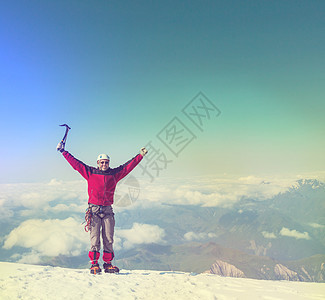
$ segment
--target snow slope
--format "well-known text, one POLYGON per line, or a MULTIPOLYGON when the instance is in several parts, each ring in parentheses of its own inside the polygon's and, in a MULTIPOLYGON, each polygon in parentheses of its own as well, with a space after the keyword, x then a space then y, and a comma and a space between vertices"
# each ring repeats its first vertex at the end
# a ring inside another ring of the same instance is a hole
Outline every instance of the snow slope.
POLYGON ((137 270, 130 271, 122 270, 120 274, 89 275, 89 270, 69 269, 55 267, 30 265, 0 262, 0 299, 21 299, 25 300, 32 299, 53 299, 57 300, 64 299, 116 299, 120 300, 133 299, 184 299, 188 300, 195 299, 293 299, 325 299, 325 283, 314 283, 279 281, 270 281, 236 278, 228 278, 215 275, 178 272, 147 271, 137 270))

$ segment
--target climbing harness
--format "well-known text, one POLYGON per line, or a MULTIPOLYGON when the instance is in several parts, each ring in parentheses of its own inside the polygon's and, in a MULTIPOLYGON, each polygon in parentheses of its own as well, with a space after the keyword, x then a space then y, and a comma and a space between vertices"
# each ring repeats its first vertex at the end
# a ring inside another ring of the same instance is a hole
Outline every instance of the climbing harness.
MULTIPOLYGON (((104 206, 100 205, 98 205, 90 204, 86 210, 85 217, 85 221, 81 224, 86 224, 84 228, 86 232, 89 232, 91 224, 93 214, 97 215, 98 217, 102 219, 106 217, 107 215, 111 215, 111 213, 105 213, 104 210, 104 206), (94 212, 92 210, 93 207, 98 207, 98 211, 94 212), (105 215, 103 217, 99 216, 101 215, 105 215)), ((114 216, 114 213, 113 214, 114 216)))

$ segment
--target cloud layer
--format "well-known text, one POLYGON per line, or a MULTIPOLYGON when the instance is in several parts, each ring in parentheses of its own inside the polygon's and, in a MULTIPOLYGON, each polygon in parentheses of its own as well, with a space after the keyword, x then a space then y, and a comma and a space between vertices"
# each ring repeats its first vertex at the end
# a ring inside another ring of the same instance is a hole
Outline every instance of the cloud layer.
MULTIPOLYGON (((81 231, 80 223, 72 218, 68 218, 64 220, 53 219, 49 220, 33 219, 22 222, 19 226, 12 230, 5 239, 3 248, 9 250, 16 246, 26 248, 31 250, 31 255, 28 255, 34 262, 41 259, 42 256, 56 256, 60 255, 75 256, 79 255, 87 249, 88 241, 88 235, 81 231)), ((22 259, 24 263, 28 260, 28 256, 22 259)))
POLYGON ((64 182, 53 179, 49 182, 45 183, 13 184, 0 184, 0 208, 7 212, 4 217, 5 219, 1 219, 0 222, 5 221, 9 214, 10 219, 14 214, 16 218, 37 218, 40 216, 61 213, 65 211, 71 213, 79 213, 84 212, 87 204, 87 186, 84 180, 64 182))
MULTIPOLYGON (((298 177, 285 178, 246 176, 248 177, 235 177, 225 176, 221 177, 211 177, 185 178, 159 178, 152 183, 131 177, 136 184, 136 186, 128 179, 124 182, 119 183, 116 190, 116 198, 117 202, 126 195, 129 200, 120 205, 115 205, 115 209, 129 209, 133 209, 140 205, 147 206, 153 203, 161 203, 185 205, 198 205, 208 207, 225 207, 230 206, 244 198, 250 198, 262 201, 280 193, 287 191, 289 187, 293 186, 298 177)), ((4 217, 12 217, 15 212, 18 216, 31 218, 46 214, 52 216, 63 212, 72 213, 83 213, 87 206, 88 195, 87 194, 87 184, 85 180, 71 181, 64 182, 53 179, 49 182, 45 183, 15 184, 0 184, 0 208, 7 212, 4 217)))
MULTIPOLYGON (((20 247, 28 249, 23 255, 13 255, 11 258, 23 263, 38 263, 42 261, 42 257, 53 257, 61 255, 72 256, 78 256, 89 249, 89 234, 83 231, 81 224, 71 217, 63 220, 53 219, 48 220, 34 219, 28 220, 23 222, 9 233, 4 239, 3 249, 9 250, 15 247, 20 247)), ((165 230, 156 225, 134 223, 131 229, 117 229, 115 233, 115 242, 114 247, 116 250, 133 248, 140 244, 157 243, 164 243, 165 230)))
MULTIPOLYGON (((24 255, 11 254, 13 259, 23 262, 37 263, 44 256, 56 256, 61 255, 76 256, 89 249, 89 237, 83 230, 82 224, 87 203, 87 183, 83 180, 64 182, 53 179, 46 183, 16 184, 0 184, 0 208, 3 212, 0 223, 11 224, 12 227, 4 226, 5 230, 0 237, 3 249, 10 250, 17 246, 26 249, 24 255)), ((293 184, 297 178, 262 178, 253 176, 241 177, 228 177, 219 178, 213 177, 199 178, 158 179, 153 183, 138 180, 136 188, 139 190, 139 194, 130 205, 123 207, 113 207, 117 213, 125 209, 139 209, 159 204, 198 205, 208 207, 228 207, 244 198, 251 198, 262 201, 280 193, 286 192, 293 184)), ((164 243, 165 233, 164 229, 154 224, 144 224, 140 223, 126 224, 127 228, 116 228, 114 246, 116 250, 136 247, 141 244, 152 243, 164 243)), ((309 232, 300 232, 296 230, 283 227, 279 232, 262 232, 263 237, 269 239, 283 237, 310 240, 309 232)), ((189 231, 183 236, 186 241, 202 240, 214 237, 213 233, 200 233, 189 231)), ((130 186, 134 189, 135 185, 126 184, 117 187, 117 194, 127 193, 130 186)), ((314 228, 323 228, 323 225, 313 223, 309 225, 314 228)))
POLYGON ((117 245, 115 246, 117 249, 121 248, 128 249, 140 244, 163 243, 163 239, 165 235, 165 230, 156 225, 134 223, 131 229, 120 229, 116 231, 116 236, 115 240, 117 241, 117 245))
POLYGON ((151 184, 141 182, 141 190, 140 199, 150 202, 165 203, 183 205, 198 205, 206 207, 228 207, 244 198, 249 198, 262 201, 270 198, 280 193, 286 192, 296 181, 298 177, 286 178, 275 178, 273 177, 265 178, 253 176, 241 177, 232 177, 226 176, 222 178, 213 177, 197 178, 186 180, 186 178, 178 179, 160 179, 151 184))

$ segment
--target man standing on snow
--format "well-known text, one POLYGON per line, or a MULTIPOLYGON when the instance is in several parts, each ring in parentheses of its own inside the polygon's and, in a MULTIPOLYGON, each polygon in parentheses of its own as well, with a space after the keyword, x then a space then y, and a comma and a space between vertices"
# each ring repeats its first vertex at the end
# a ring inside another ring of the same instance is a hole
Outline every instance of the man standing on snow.
POLYGON ((89 253, 91 264, 90 273, 97 274, 101 272, 98 262, 100 255, 100 232, 102 232, 103 246, 103 250, 104 272, 111 273, 119 272, 119 269, 111 263, 114 257, 113 244, 113 240, 115 221, 112 206, 114 199, 114 194, 117 183, 134 169, 148 152, 146 148, 142 148, 139 154, 124 164, 116 168, 109 168, 110 157, 106 154, 100 154, 97 159, 97 168, 89 166, 77 159, 64 149, 64 143, 60 142, 56 149, 61 152, 70 165, 77 171, 87 180, 89 200, 88 201, 89 207, 87 212, 90 219, 89 227, 91 247, 89 253))

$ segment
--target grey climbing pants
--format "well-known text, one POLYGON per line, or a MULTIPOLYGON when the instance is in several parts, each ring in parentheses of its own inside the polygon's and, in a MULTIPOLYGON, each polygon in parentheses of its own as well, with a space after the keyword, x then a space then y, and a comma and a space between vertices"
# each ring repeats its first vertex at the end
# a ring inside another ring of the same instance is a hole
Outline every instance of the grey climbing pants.
POLYGON ((113 238, 114 234, 115 220, 113 210, 111 206, 102 206, 90 205, 92 213, 92 217, 90 227, 90 233, 91 251, 99 252, 101 247, 100 236, 102 236, 103 244, 103 248, 104 252, 113 253, 113 242, 114 242, 113 238))

